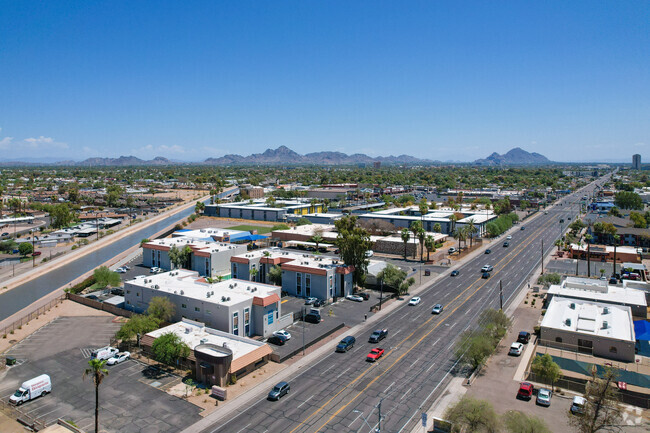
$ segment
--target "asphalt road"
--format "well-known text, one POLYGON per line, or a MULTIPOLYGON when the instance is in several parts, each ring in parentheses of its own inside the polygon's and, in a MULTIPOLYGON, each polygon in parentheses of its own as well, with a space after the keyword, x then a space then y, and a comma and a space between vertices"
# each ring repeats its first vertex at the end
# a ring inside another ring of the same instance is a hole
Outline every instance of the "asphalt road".
POLYGON ((123 238, 100 248, 91 254, 84 255, 73 262, 60 267, 0 295, 0 322, 51 292, 67 284, 79 276, 95 268, 120 253, 139 243, 142 239, 147 238, 169 226, 185 218, 194 212, 194 207, 187 209, 169 216, 151 225, 138 230, 123 238))
POLYGON ((559 218, 564 218, 563 230, 578 211, 578 199, 587 192, 583 190, 561 201, 564 205, 554 207, 530 222, 519 224, 526 229, 513 231, 509 247, 502 247, 505 235, 490 244, 491 254, 477 256, 460 267, 460 276, 454 277, 446 276, 421 293, 422 303, 417 306, 404 305, 396 309, 372 328, 383 327, 389 330, 389 336, 378 344, 368 344, 371 327, 358 335, 356 347, 347 353, 332 353, 290 380, 291 393, 276 402, 268 401, 265 395, 259 395, 259 400, 229 420, 217 420, 202 432, 284 432, 288 433, 315 432, 369 431, 377 425, 378 404, 381 400, 382 430, 393 432, 410 431, 419 421, 420 415, 442 392, 453 374, 459 372, 455 365, 454 348, 458 337, 463 331, 474 328, 482 311, 488 308, 499 308, 499 279, 503 284, 504 308, 539 265, 542 254, 542 240, 545 255, 549 253, 560 234, 559 218), (366 355, 372 347, 383 347, 387 352, 377 363, 365 362, 366 355), (481 279, 480 267, 490 263, 494 268, 489 279, 481 279), (444 303, 445 311, 439 315, 431 315, 431 307, 437 303, 444 303))

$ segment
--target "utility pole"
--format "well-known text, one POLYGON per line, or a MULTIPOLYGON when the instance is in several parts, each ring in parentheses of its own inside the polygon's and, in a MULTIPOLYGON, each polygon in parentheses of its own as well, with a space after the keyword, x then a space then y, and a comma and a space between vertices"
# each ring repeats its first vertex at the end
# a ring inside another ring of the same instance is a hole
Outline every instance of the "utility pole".
POLYGON ((544 266, 543 262, 544 258, 544 243, 542 238, 541 243, 541 274, 545 273, 544 272, 544 266))
POLYGON ((500 298, 500 310, 503 311, 503 297, 502 284, 502 280, 499 280, 499 284, 500 298))
POLYGON ((306 308, 302 307, 302 343, 303 349, 302 347, 303 356, 305 356, 305 320, 304 322, 305 314, 305 309, 306 308))
POLYGON ((381 406, 383 399, 383 398, 379 400, 378 407, 378 424, 377 433, 380 433, 381 431, 381 418, 382 420, 381 413, 381 406))
POLYGON ((382 308, 383 292, 383 279, 381 279, 380 282, 380 288, 381 286, 380 293, 380 297, 379 310, 380 312, 382 308))
POLYGON ((34 235, 33 231, 29 231, 31 232, 32 242, 32 257, 33 267, 35 267, 35 254, 34 256, 35 250, 35 242, 34 235))

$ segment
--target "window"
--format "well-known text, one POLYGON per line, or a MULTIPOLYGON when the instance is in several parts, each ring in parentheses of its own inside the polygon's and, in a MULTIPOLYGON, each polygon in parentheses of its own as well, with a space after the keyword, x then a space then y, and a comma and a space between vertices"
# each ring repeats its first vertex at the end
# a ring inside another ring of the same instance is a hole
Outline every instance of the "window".
POLYGON ((136 292, 136 297, 139 297, 140 293, 138 292, 136 292))
POLYGON ((161 264, 161 255, 159 250, 157 253, 157 260, 158 264, 156 265, 160 266, 161 264))
POLYGON ((206 309, 206 314, 210 315, 211 314, 211 310, 206 309))
POLYGON ((305 274, 305 293, 307 297, 310 297, 311 295, 311 290, 310 283, 311 277, 310 279, 310 274, 305 274))
POLYGON ((302 274, 298 272, 297 274, 296 272, 296 292, 298 296, 300 296, 302 292, 302 274))
POLYGON ((181 308, 186 309, 187 307, 187 305, 185 304, 181 304, 181 308))
POLYGON ((131 293, 130 290, 127 290, 126 293, 129 294, 131 293))
POLYGON ((556 337, 555 341, 559 343, 562 343, 562 338, 560 337, 556 337))
POLYGON ((196 307, 194 308, 195 312, 200 312, 200 308, 198 307, 196 307))
POLYGON ((205 260, 205 274, 209 276, 211 275, 210 268, 210 260, 211 259, 207 258, 205 260))
POLYGON ((238 318, 238 312, 234 312, 232 318, 232 324, 233 332, 231 332, 235 335, 239 335, 238 332, 239 327, 238 318))
POLYGON ((236 279, 237 275, 237 265, 238 264, 234 263, 232 265, 232 273, 235 277, 236 279))
POLYGON ((250 336, 250 308, 245 308, 244 311, 244 327, 245 325, 244 334, 246 336, 250 336))
POLYGON ((152 266, 156 266, 155 259, 155 250, 151 250, 151 254, 152 266))
POLYGON ((615 354, 617 353, 617 348, 615 346, 611 346, 609 349, 609 352, 615 354))

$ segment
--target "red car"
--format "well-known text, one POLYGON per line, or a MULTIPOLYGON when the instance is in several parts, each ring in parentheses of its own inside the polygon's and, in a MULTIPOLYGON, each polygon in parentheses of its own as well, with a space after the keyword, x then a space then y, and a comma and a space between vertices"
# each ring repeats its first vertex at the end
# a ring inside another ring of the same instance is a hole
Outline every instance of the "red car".
POLYGON ((42 254, 41 251, 34 251, 32 254, 32 256, 36 257, 41 255, 42 254))
POLYGON ((517 394, 517 398, 526 400, 530 400, 532 398, 534 390, 534 386, 530 383, 526 382, 522 382, 519 389, 517 394))
POLYGON ((377 361, 380 357, 382 357, 384 353, 384 349, 380 348, 373 348, 367 356, 367 361, 373 362, 377 361))

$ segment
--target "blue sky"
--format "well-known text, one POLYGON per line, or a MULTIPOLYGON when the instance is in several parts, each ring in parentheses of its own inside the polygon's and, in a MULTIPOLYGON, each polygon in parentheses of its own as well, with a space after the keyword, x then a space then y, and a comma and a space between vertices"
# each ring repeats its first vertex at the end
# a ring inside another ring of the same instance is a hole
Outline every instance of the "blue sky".
POLYGON ((0 158, 47 157, 79 159, 95 156, 135 155, 142 158, 161 156, 182 160, 200 160, 229 153, 247 154, 285 145, 301 153, 328 150, 375 155, 406 154, 441 160, 472 160, 518 146, 560 161, 601 160, 630 160, 633 153, 647 154, 650 143, 650 4, 646 1, 426 1, 418 2, 354 1, 229 1, 181 2, 153 1, 41 2, 0 0, 0 158))

